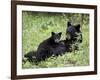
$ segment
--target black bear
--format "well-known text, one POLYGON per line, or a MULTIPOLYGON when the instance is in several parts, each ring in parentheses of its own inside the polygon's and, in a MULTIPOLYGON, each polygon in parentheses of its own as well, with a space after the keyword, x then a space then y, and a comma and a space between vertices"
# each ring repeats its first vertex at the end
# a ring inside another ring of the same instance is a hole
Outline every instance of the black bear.
POLYGON ((68 21, 67 26, 66 32, 67 38, 68 39, 74 42, 76 42, 77 41, 81 43, 82 41, 82 33, 80 29, 80 24, 74 25, 73 25, 69 22, 68 21))
POLYGON ((41 43, 40 44, 37 50, 36 55, 36 60, 41 61, 42 60, 46 60, 44 59, 53 55, 55 56, 62 55, 66 50, 66 49, 65 45, 61 42, 60 41, 61 35, 62 33, 61 32, 57 33, 51 32, 51 37, 45 40, 41 43))
POLYGON ((80 29, 80 24, 74 25, 72 25, 69 21, 67 24, 66 34, 66 38, 67 37, 65 41, 66 48, 67 50, 65 51, 69 52, 67 51, 72 51, 72 47, 71 49, 72 45, 74 45, 75 49, 76 51, 78 49, 78 45, 80 43, 82 42, 82 33, 80 29), (75 43, 78 43, 78 44, 77 44, 75 43), (77 45, 75 45, 73 44, 75 44, 77 45))
MULTIPOLYGON (((70 52, 74 50, 72 48, 73 44, 77 43, 81 43, 82 41, 82 33, 80 29, 80 24, 74 25, 73 25, 69 22, 67 23, 66 36, 66 40, 60 40, 62 32, 57 33, 51 32, 51 37, 47 39, 40 43, 40 45, 39 45, 37 50, 35 53, 34 51, 30 52, 23 56, 26 57, 31 63, 33 60, 34 55, 35 55, 35 59, 38 61, 44 60, 48 57, 53 56, 51 55, 56 56, 61 55, 65 53, 66 52, 70 52)), ((76 51, 78 49, 78 45, 74 45, 76 51)))

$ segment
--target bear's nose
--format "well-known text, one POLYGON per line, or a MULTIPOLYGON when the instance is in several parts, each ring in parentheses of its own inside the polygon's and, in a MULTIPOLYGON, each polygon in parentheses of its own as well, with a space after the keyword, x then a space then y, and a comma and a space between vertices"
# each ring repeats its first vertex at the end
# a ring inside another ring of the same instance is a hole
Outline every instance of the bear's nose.
POLYGON ((55 42, 58 43, 59 41, 59 39, 55 39, 55 42))

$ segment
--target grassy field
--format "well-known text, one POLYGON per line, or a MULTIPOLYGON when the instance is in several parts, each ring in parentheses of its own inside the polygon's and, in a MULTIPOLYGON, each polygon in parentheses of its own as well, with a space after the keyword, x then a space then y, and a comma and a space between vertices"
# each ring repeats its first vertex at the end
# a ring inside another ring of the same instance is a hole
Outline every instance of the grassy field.
MULTIPOLYGON (((63 14, 59 13, 49 13, 31 12, 23 11, 22 16, 22 29, 23 27, 22 36, 23 34, 22 41, 23 42, 22 53, 23 55, 29 53, 27 52, 34 50, 32 51, 36 51, 38 46, 40 43, 41 42, 46 39, 50 37, 52 31, 57 32, 62 32, 63 34, 62 33, 62 38, 60 39, 65 39, 66 37, 65 33, 66 33, 67 26, 67 22, 69 21, 77 23, 80 23, 81 25, 81 29, 83 36, 83 41, 79 46, 80 50, 78 51, 74 51, 69 53, 67 52, 62 56, 55 57, 51 57, 45 60, 46 61, 41 61, 40 63, 36 64, 34 60, 33 63, 31 63, 26 60, 26 63, 22 62, 22 67, 23 69, 28 68, 44 68, 59 67, 76 66, 85 66, 89 65, 89 22, 88 24, 89 20, 89 15, 83 15, 87 18, 83 18, 81 19, 82 14, 71 14, 65 13, 67 14, 61 13, 63 14)), ((23 58, 24 60, 26 59, 24 58, 23 58)))

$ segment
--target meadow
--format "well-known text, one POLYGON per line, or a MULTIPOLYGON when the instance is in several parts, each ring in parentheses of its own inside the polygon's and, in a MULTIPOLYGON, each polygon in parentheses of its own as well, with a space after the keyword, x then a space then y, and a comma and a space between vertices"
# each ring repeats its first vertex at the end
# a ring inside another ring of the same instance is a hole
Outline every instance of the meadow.
POLYGON ((61 40, 64 40, 66 37, 67 22, 69 21, 73 24, 79 24, 81 25, 81 29, 83 37, 83 41, 80 45, 79 43, 79 50, 75 50, 71 52, 67 52, 62 56, 55 57, 51 56, 51 57, 46 59, 45 61, 41 61, 40 63, 36 64, 34 60, 31 64, 24 56, 22 62, 22 67, 23 69, 36 68, 47 68, 58 67, 62 67, 83 66, 88 66, 89 64, 89 15, 87 14, 70 13, 58 13, 42 12, 35 12, 27 11, 23 11, 22 14, 22 55, 24 55, 31 51, 36 51, 38 47, 39 44, 44 40, 50 37, 51 36, 51 32, 62 32, 62 35, 61 40))

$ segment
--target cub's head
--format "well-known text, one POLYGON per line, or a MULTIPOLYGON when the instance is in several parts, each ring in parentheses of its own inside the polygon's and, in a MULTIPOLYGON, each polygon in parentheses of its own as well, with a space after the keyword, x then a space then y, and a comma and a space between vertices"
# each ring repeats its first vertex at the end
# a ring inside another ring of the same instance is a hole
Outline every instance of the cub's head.
POLYGON ((57 33, 53 32, 51 32, 51 39, 52 39, 54 43, 59 43, 60 41, 61 36, 62 32, 57 33))

